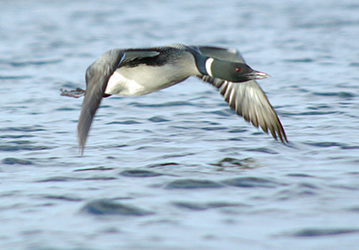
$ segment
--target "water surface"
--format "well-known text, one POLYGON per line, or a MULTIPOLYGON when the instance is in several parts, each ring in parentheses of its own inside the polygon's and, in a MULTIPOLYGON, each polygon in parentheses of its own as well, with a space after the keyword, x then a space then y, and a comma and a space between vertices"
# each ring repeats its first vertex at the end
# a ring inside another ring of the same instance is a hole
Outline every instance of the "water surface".
POLYGON ((355 1, 244 1, 209 2, 205 1, 18 1, 0 1, 0 227, 0 249, 277 249, 355 249, 359 244, 359 119, 358 115, 359 75, 359 4, 355 1), (111 97, 104 100, 93 123, 84 156, 80 157, 77 146, 76 128, 82 100, 60 97, 59 88, 84 88, 84 74, 87 67, 106 50, 116 48, 160 46, 172 43, 197 44, 238 48, 253 68, 269 73, 272 77, 259 82, 279 115, 290 141, 289 145, 283 145, 249 124, 229 109, 215 88, 194 78, 173 87, 142 97, 111 97))

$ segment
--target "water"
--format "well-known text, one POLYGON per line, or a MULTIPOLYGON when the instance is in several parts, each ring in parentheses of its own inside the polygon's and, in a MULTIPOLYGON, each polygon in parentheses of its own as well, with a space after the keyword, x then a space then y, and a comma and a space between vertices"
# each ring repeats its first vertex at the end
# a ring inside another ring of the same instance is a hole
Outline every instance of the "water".
POLYGON ((314 1, 216 1, 35 1, 0 1, 0 122, 0 249, 9 249, 226 249, 359 249, 359 118, 358 114, 359 78, 359 4, 355 1, 314 1), (87 67, 101 54, 111 48, 144 47, 176 43, 238 47, 252 68, 269 73, 272 77, 259 82, 277 111, 287 133, 290 144, 285 146, 250 125, 230 111, 220 95, 213 87, 194 78, 178 85, 143 97, 131 98, 112 97, 104 99, 93 124, 84 156, 80 157, 77 146, 76 127, 82 100, 59 96, 59 88, 84 88, 84 74, 87 67))

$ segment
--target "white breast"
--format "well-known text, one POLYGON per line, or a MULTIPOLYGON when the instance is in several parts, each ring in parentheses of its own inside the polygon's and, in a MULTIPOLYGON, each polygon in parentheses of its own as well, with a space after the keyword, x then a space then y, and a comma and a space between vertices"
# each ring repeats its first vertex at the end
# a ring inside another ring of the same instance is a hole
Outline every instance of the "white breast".
POLYGON ((168 64, 163 66, 158 67, 145 65, 140 65, 136 67, 131 68, 127 67, 123 67, 118 69, 113 73, 108 82, 105 92, 105 94, 113 94, 123 96, 136 96, 143 95, 171 86, 180 82, 186 79, 194 73, 175 65, 168 64))
POLYGON ((108 82, 105 92, 105 94, 114 94, 124 96, 138 95, 136 93, 140 92, 143 87, 134 80, 126 78, 121 74, 115 71, 111 76, 108 82))

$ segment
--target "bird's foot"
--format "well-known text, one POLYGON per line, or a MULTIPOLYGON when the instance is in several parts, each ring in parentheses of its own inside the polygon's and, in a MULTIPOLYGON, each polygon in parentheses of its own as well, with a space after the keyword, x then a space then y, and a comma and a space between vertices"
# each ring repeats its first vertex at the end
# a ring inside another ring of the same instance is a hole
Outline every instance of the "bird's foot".
POLYGON ((60 96, 65 96, 77 98, 81 97, 85 95, 85 90, 81 89, 82 88, 77 88, 74 90, 69 90, 71 91, 65 90, 61 88, 60 90, 61 92, 60 96))

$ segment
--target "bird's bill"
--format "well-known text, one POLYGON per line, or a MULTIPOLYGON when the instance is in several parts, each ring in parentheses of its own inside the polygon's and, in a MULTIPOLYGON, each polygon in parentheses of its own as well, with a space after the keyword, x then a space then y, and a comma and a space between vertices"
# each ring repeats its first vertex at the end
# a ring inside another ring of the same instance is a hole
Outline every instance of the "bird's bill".
POLYGON ((257 71, 256 72, 255 70, 251 72, 246 74, 247 77, 253 79, 253 80, 258 79, 264 79, 270 77, 272 77, 268 74, 263 72, 257 71))

